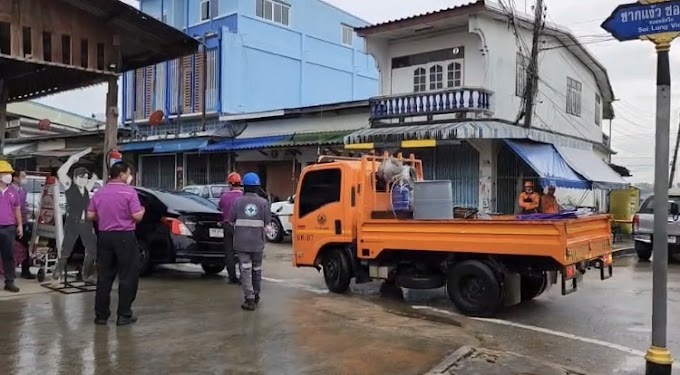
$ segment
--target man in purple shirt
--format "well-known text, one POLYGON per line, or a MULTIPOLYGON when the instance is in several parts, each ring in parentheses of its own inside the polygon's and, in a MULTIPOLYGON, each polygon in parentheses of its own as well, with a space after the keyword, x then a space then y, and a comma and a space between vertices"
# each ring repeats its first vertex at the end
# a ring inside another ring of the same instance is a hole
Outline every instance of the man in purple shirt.
POLYGON ((30 227, 28 221, 27 198, 27 192, 25 188, 26 180, 26 172, 19 168, 15 168, 13 175, 13 181, 11 187, 14 188, 18 195, 20 208, 22 216, 23 228, 24 235, 21 242, 26 249, 26 256, 21 265, 22 266, 21 277, 25 279, 35 279, 35 276, 31 274, 30 269, 31 261, 29 253, 30 231, 30 227))
POLYGON ((14 282, 15 278, 14 250, 15 238, 23 238, 23 225, 19 199, 18 195, 15 189, 11 188, 13 169, 9 163, 0 159, 0 254, 2 259, 5 282, 4 290, 16 293, 20 291, 14 282))
POLYGON ((225 261, 230 283, 234 284, 238 284, 239 280, 236 274, 235 255, 233 245, 233 223, 230 222, 230 217, 233 203, 235 200, 243 195, 241 176, 235 172, 231 172, 227 178, 227 183, 230 187, 230 190, 222 192, 219 203, 219 207, 223 214, 224 239, 225 255, 225 261))
POLYGON ((136 297, 139 278, 138 250, 135 232, 136 224, 142 220, 145 210, 140 204, 136 190, 128 185, 132 180, 130 166, 124 162, 117 162, 110 169, 110 179, 108 183, 94 194, 87 209, 87 220, 96 221, 98 226, 97 263, 98 274, 95 301, 95 325, 106 325, 110 314, 110 294, 114 280, 118 275, 119 281, 119 300, 117 312, 118 317, 116 325, 120 326, 135 323, 138 319, 132 314, 131 306, 136 297))

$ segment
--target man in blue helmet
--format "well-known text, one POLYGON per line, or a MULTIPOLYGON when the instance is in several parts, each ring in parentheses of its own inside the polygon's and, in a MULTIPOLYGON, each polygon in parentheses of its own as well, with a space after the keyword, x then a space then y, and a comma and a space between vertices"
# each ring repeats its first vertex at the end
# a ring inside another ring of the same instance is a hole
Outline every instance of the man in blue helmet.
POLYGON ((241 307, 245 310, 253 311, 259 302, 261 286, 263 252, 266 242, 265 232, 269 227, 271 220, 270 206, 268 201, 257 194, 261 184, 259 176, 254 173, 247 173, 242 180, 244 194, 233 202, 229 221, 233 224, 233 248, 237 252, 240 263, 241 273, 241 282, 245 300, 241 307))

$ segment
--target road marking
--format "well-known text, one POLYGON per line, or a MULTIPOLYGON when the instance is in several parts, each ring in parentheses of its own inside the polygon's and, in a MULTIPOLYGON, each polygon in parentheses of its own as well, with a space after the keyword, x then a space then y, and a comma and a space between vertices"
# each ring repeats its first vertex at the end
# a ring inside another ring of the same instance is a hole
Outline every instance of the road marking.
POLYGON ((270 278, 266 277, 262 277, 263 280, 270 282, 276 283, 281 285, 298 289, 307 291, 318 294, 325 294, 329 293, 329 290, 316 288, 302 284, 289 281, 289 280, 270 278))
MULTIPOLYGON (((533 326, 498 319, 482 318, 470 318, 474 320, 519 328, 520 328, 559 337, 596 345, 620 351, 629 354, 644 357, 647 353, 618 344, 590 338, 577 336, 569 333, 533 326)), ((449 315, 459 315, 446 310, 434 308, 429 306, 410 306, 414 309, 419 310, 428 310, 449 315)))

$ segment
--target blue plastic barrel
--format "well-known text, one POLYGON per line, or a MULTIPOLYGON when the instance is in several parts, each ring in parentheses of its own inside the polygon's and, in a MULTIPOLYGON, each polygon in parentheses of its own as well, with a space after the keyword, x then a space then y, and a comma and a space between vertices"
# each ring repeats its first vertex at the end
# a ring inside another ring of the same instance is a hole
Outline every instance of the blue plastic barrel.
POLYGON ((404 185, 398 184, 394 184, 392 188, 392 198, 391 196, 392 203, 392 207, 394 211, 409 211, 411 204, 410 191, 408 187, 404 185))

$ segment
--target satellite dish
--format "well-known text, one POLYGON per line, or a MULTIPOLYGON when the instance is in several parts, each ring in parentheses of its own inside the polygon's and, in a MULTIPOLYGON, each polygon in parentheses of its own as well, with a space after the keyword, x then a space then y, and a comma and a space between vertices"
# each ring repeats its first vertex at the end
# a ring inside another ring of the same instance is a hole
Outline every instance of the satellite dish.
POLYGON ((156 126, 160 124, 164 118, 164 113, 162 110, 158 110, 154 112, 149 116, 149 121, 150 125, 156 126))
POLYGON ((41 121, 40 119, 37 126, 39 130, 44 131, 45 131, 49 130, 51 123, 49 119, 42 119, 41 121))

